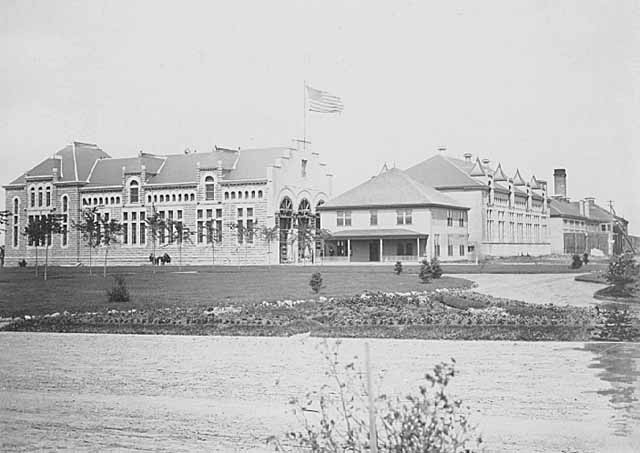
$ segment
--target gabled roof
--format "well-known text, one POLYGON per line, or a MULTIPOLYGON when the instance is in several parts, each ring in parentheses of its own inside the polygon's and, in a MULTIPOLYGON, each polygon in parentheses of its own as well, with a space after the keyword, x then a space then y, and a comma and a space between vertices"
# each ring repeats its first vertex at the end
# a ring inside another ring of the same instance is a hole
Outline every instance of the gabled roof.
POLYGON ((473 166, 469 172, 470 176, 479 177, 486 176, 486 173, 484 168, 479 158, 477 158, 473 166))
POLYGON ((483 188, 486 186, 472 177, 464 170, 454 160, 441 155, 436 155, 406 170, 405 173, 418 182, 429 187, 434 187, 438 189, 445 188, 469 187, 470 188, 483 188))
POLYGON ((394 168, 379 174, 365 182, 327 202, 319 209, 382 207, 405 206, 426 206, 431 205, 462 208, 467 208, 445 194, 424 185, 416 181, 404 172, 394 168))
POLYGON ((503 172, 501 164, 498 164, 497 168, 493 174, 494 181, 507 181, 508 179, 504 172, 503 172))
POLYGON ((530 185, 532 189, 541 189, 542 187, 540 183, 536 178, 535 175, 533 175, 530 182, 530 185))
POLYGON ((526 183, 520 174, 519 169, 517 169, 515 174, 513 177, 513 182, 514 186, 522 186, 526 185, 526 183))
POLYGON ((183 183, 188 182, 197 183, 197 176, 196 171, 198 162, 201 169, 214 169, 218 167, 218 163, 221 161, 223 170, 231 170, 238 157, 238 152, 229 150, 215 150, 208 152, 185 154, 175 154, 163 156, 164 162, 157 175, 150 178, 149 183, 154 184, 160 184, 183 183))
MULTIPOLYGON (((611 215, 609 211, 594 203, 589 208, 589 216, 587 217, 582 215, 580 211, 580 201, 572 201, 556 198, 552 198, 550 205, 550 217, 571 217, 584 219, 592 221, 605 223, 611 221, 611 215)), ((624 218, 616 215, 615 218, 624 221, 624 218)))
POLYGON ((53 167, 58 168, 59 176, 59 181, 65 182, 78 181, 86 181, 96 160, 109 157, 109 155, 99 148, 97 145, 80 142, 73 142, 54 154, 54 156, 46 159, 10 183, 13 184, 24 184, 28 176, 53 176, 53 167))

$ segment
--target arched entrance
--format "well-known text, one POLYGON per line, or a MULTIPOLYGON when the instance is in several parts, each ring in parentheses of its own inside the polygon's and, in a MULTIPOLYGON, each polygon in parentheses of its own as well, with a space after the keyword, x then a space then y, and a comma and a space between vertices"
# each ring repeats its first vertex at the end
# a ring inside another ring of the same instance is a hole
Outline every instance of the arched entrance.
POLYGON ((279 261, 281 264, 289 262, 289 248, 290 236, 292 228, 293 212, 293 203, 289 197, 284 197, 280 204, 278 215, 279 243, 279 261))
POLYGON ((298 256, 299 260, 312 259, 312 250, 314 242, 313 229, 314 226, 312 221, 311 206, 307 199, 304 199, 299 203, 297 215, 297 225, 298 235, 297 239, 298 245, 298 256))

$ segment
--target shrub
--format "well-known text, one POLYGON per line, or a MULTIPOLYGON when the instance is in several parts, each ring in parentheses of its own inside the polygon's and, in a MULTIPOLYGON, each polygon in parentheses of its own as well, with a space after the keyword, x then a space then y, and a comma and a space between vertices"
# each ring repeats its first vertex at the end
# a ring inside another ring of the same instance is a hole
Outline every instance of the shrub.
POLYGON ((582 267, 582 259, 579 254, 574 254, 572 257, 572 262, 570 266, 571 269, 578 269, 582 267))
MULTIPOLYGON (((447 386, 456 373, 453 361, 435 365, 432 373, 425 373, 423 381, 414 392, 403 397, 381 394, 373 399, 377 440, 377 450, 381 452, 432 453, 456 453, 480 451, 482 440, 469 420, 469 412, 460 401, 450 397, 447 386)), ((370 452, 370 423, 364 374, 353 362, 343 366, 339 361, 337 349, 330 351, 328 347, 325 356, 328 366, 327 377, 334 385, 324 385, 319 391, 311 391, 301 400, 294 398, 291 402, 303 428, 286 434, 287 444, 293 444, 293 451, 305 451, 329 453, 346 452, 370 452)), ((275 436, 271 436, 267 442, 274 444, 277 451, 287 451, 286 447, 279 442, 275 436)))
POLYGON ((583 262, 585 266, 586 265, 589 263, 589 255, 588 253, 584 253, 582 259, 583 262))
POLYGON ((124 276, 117 275, 113 277, 114 279, 114 285, 111 289, 107 290, 107 293, 109 302, 128 302, 130 299, 130 295, 128 290, 126 286, 126 282, 124 276))
POLYGON ((627 252, 626 253, 612 257, 610 261, 608 270, 605 277, 608 282, 616 287, 622 292, 626 292, 626 287, 631 285, 640 281, 640 266, 635 261, 634 257, 631 253, 627 252))
POLYGON ((431 272, 433 279, 437 279, 441 277, 443 273, 440 263, 437 257, 433 257, 430 264, 431 266, 431 272))
POLYGON ((25 259, 23 259, 18 262, 18 266, 21 268, 23 268, 27 266, 27 263, 25 259))
POLYGON ((432 276, 432 269, 431 265, 428 260, 424 259, 422 263, 420 268, 419 277, 422 283, 429 283, 430 280, 432 276))
POLYGON ((322 276, 320 272, 316 272, 312 274, 311 279, 309 283, 314 293, 318 293, 322 287, 323 285, 323 281, 322 276))
POLYGON ((394 266, 394 272, 396 275, 400 275, 402 273, 403 269, 401 261, 397 261, 394 266))

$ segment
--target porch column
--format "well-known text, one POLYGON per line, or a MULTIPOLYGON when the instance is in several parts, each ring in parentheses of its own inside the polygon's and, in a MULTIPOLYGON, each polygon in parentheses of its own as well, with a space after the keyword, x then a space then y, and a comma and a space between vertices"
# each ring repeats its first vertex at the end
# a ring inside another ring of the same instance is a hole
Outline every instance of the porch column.
POLYGON ((420 261, 420 239, 418 235, 417 240, 417 253, 418 261, 420 261))
POLYGON ((382 262, 383 262, 383 239, 381 238, 379 239, 380 249, 380 257, 379 261, 382 262))
POLYGON ((347 250, 348 262, 351 262, 351 248, 350 239, 348 239, 347 242, 347 250))

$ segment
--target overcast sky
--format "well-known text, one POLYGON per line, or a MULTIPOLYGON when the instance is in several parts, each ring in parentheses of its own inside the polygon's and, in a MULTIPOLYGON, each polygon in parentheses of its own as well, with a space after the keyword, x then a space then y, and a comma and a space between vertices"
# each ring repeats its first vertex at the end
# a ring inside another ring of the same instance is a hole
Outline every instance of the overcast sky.
POLYGON ((138 150, 159 153, 182 152, 186 146, 203 152, 217 145, 235 147, 286 145, 303 133, 303 81, 344 98, 344 114, 308 116, 308 135, 335 175, 336 195, 375 174, 386 161, 403 169, 431 156, 442 145, 455 157, 467 152, 501 162, 511 176, 518 166, 523 174, 552 182, 553 168, 567 168, 569 196, 575 199, 594 195, 602 206, 613 198, 618 213, 631 220, 631 232, 640 233, 640 0, 513 1, 278 1, 182 2, 5 0, 1 1, 0 96, 0 183, 5 184, 73 140, 96 143, 114 157, 134 155, 138 150))

